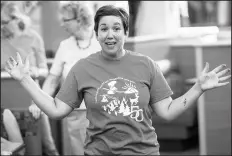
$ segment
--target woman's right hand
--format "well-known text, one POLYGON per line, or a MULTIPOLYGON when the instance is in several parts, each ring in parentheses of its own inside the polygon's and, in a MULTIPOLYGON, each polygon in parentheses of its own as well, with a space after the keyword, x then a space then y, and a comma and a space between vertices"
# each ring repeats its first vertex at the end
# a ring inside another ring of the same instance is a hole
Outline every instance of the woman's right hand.
POLYGON ((12 57, 10 57, 7 61, 5 66, 5 70, 15 79, 19 81, 21 81, 24 77, 29 76, 30 76, 29 65, 29 55, 26 57, 25 64, 23 64, 20 54, 17 52, 16 60, 12 57))

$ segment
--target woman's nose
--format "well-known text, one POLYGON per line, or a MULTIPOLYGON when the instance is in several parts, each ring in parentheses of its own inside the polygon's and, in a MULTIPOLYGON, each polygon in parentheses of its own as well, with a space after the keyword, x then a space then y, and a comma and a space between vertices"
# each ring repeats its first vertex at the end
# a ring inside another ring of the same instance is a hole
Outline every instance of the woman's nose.
POLYGON ((107 34, 107 38, 113 38, 113 31, 111 30, 109 30, 107 34))

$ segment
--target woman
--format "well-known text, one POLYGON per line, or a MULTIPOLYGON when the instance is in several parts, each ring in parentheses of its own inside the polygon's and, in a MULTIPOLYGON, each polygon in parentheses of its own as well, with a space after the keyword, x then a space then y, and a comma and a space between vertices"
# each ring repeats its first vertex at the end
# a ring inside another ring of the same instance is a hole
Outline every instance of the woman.
MULTIPOLYGON (((24 142, 21 134, 19 126, 15 117, 12 112, 8 109, 1 108, 1 144, 5 144, 0 146, 2 147, 5 145, 6 146, 10 146, 10 144, 17 143, 22 143, 24 142)), ((24 150, 19 154, 24 154, 24 150)))
POLYGON ((16 51, 18 51, 22 57, 24 60, 28 54, 29 56, 30 54, 30 68, 31 74, 34 78, 45 77, 47 76, 48 71, 45 52, 44 45, 43 41, 41 37, 36 31, 31 28, 31 22, 29 17, 21 11, 15 3, 8 2, 4 4, 3 5, 1 9, 1 69, 4 69, 4 65, 6 61, 10 56, 15 55, 16 55, 16 51))
MULTIPOLYGON (((2 6, 1 13, 1 68, 4 69, 4 65, 7 60, 10 56, 15 56, 17 51, 19 52, 23 59, 25 59, 27 55, 30 60, 30 75, 37 80, 35 81, 39 86, 39 79, 47 77, 48 71, 47 63, 43 39, 31 26, 31 21, 29 17, 21 10, 20 10, 18 5, 14 2, 7 2, 2 6)), ((47 140, 43 142, 43 149, 47 155, 58 155, 52 135, 49 128, 43 136, 47 140)), ((41 118, 43 124, 44 122, 43 118, 41 118)))
MULTIPOLYGON (((72 66, 79 60, 88 56, 93 53, 102 49, 96 39, 93 28, 94 26, 94 19, 93 10, 84 2, 76 2, 70 1, 68 2, 63 2, 60 7, 60 15, 62 26, 71 36, 61 42, 55 57, 51 68, 48 76, 45 81, 43 86, 43 90, 51 96, 53 96, 59 84, 63 82, 72 66)), ((86 116, 86 108, 84 102, 80 105, 80 108, 76 109, 65 118, 62 125, 63 129, 61 130, 69 133, 63 133, 66 142, 64 144, 65 149, 63 154, 68 155, 84 155, 84 145, 86 130, 88 126, 89 122, 86 116)), ((31 105, 29 109, 35 117, 39 117, 40 112, 39 108, 35 105, 31 105)), ((44 125, 47 127, 50 125, 46 124, 44 125)))
POLYGON ((159 155, 159 147, 156 134, 151 122, 151 113, 155 112, 161 117, 167 120, 172 120, 183 112, 192 105, 205 91, 218 87, 227 85, 230 82, 222 82, 231 78, 231 75, 225 76, 229 69, 223 69, 225 65, 221 65, 209 72, 209 64, 207 63, 201 75, 193 87, 186 93, 182 96, 174 100, 170 96, 172 92, 160 70, 159 66, 147 56, 126 50, 123 48, 128 32, 128 15, 125 10, 110 5, 101 7, 96 13, 94 21, 95 25, 94 29, 102 50, 86 58, 79 61, 73 66, 61 88, 54 99, 39 89, 29 75, 26 69, 28 65, 28 60, 23 63, 19 54, 17 56, 17 60, 10 58, 7 63, 6 70, 10 73, 12 77, 19 81, 22 85, 30 94, 35 102, 46 114, 52 118, 62 118, 68 115, 74 108, 78 108, 84 98, 87 109, 87 116, 89 123, 85 145, 85 155, 159 155))

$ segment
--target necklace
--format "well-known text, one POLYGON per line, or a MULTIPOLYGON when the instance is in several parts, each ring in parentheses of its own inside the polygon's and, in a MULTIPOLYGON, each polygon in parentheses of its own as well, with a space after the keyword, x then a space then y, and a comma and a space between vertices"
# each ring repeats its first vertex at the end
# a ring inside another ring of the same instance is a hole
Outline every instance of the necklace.
POLYGON ((92 34, 89 40, 89 42, 87 46, 85 47, 81 47, 79 44, 78 38, 77 40, 76 38, 77 45, 79 49, 84 50, 90 47, 93 36, 93 31, 92 34))

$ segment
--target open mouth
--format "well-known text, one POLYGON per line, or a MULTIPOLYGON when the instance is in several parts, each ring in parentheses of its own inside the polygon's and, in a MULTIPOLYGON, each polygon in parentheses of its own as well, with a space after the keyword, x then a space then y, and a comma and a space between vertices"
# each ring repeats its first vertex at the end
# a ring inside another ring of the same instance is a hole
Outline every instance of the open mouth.
POLYGON ((109 46, 112 46, 116 44, 116 42, 106 42, 105 44, 109 46))

